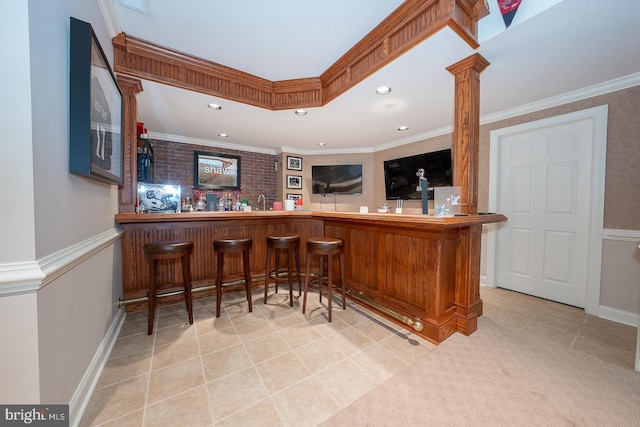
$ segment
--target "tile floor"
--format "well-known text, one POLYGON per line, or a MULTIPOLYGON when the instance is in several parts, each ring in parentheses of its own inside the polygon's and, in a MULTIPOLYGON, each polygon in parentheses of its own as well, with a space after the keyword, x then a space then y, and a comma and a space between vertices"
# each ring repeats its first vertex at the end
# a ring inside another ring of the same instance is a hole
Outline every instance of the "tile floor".
MULTIPOLYGON (((194 325, 189 326, 184 304, 159 308, 154 335, 146 335, 146 312, 128 315, 82 419, 80 426, 238 426, 242 425, 271 426, 315 426, 350 404, 434 348, 433 344, 383 319, 351 301, 343 312, 339 298, 334 299, 333 323, 326 321, 326 297, 319 303, 317 294, 309 294, 306 316, 301 313, 302 299, 294 295, 294 306, 289 308, 286 288, 278 294, 270 293, 268 304, 263 304, 263 288, 257 287, 254 291, 253 313, 249 313, 242 292, 224 295, 222 316, 216 319, 214 299, 198 300, 194 303, 194 325)), ((507 327, 555 341, 594 355, 609 362, 633 369, 637 329, 586 315, 583 310, 501 289, 481 288, 485 316, 507 327)))

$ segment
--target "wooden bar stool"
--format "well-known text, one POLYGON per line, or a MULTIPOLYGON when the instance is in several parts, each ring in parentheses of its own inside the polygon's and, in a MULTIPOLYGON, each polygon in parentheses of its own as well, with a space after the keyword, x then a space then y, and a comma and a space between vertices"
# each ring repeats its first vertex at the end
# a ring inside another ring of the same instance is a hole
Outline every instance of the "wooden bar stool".
POLYGON ((289 305, 293 307, 293 283, 294 279, 298 281, 299 293, 299 297, 301 293, 299 250, 300 236, 294 233, 281 233, 267 236, 267 244, 264 291, 264 303, 267 304, 268 290, 268 283, 271 278, 275 283, 275 292, 278 293, 278 283, 288 281, 290 302, 289 305), (279 263, 279 256, 281 252, 286 252, 286 268, 279 263), (275 264, 274 269, 269 269, 272 249, 275 253, 275 264), (294 253, 295 255, 295 270, 292 270, 292 265, 294 261, 294 253))
POLYGON ((332 322, 332 273, 332 263, 334 255, 339 255, 340 273, 343 309, 346 309, 345 285, 344 272, 344 244, 343 239, 327 237, 311 237, 306 240, 307 248, 303 305, 303 315, 305 312, 308 289, 310 284, 310 271, 312 255, 320 255, 319 275, 311 281, 311 285, 319 290, 320 298, 320 302, 322 302, 322 291, 324 287, 323 281, 326 281, 326 285, 328 296, 328 321, 332 322), (323 262, 325 255, 327 264, 327 275, 323 276, 323 262))
POLYGON ((190 259, 193 249, 193 242, 184 240, 165 240, 147 243, 143 245, 143 250, 151 268, 151 283, 147 294, 148 298, 148 335, 153 334, 153 326, 156 303, 156 297, 158 277, 158 261, 165 260, 176 260, 180 259, 182 263, 184 294, 190 324, 193 324, 193 316, 191 290, 191 280, 190 259))
POLYGON ((214 250, 217 254, 217 261, 216 294, 216 317, 220 317, 221 309, 221 302, 223 290, 222 286, 224 275, 224 254, 242 252, 245 287, 248 302, 249 312, 252 312, 251 280, 250 269, 250 250, 252 247, 252 239, 249 237, 241 236, 239 237, 226 237, 217 239, 213 241, 214 250))

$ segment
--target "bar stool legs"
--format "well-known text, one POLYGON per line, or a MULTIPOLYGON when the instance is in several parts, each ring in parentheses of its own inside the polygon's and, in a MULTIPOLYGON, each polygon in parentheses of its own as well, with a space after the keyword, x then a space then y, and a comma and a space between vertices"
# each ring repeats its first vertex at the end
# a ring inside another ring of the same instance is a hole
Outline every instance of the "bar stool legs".
POLYGON ((340 272, 340 276, 342 296, 342 307, 346 310, 346 298, 344 272, 344 243, 342 239, 326 237, 312 237, 307 240, 307 253, 305 273, 305 280, 303 302, 303 314, 305 313, 308 288, 313 281, 317 281, 316 285, 319 291, 320 303, 322 300, 323 281, 326 280, 327 284, 328 302, 328 321, 332 322, 332 313, 333 285, 332 281, 333 271, 333 255, 339 255, 340 272), (313 255, 320 255, 319 276, 311 281, 311 260, 313 255), (323 276, 323 264, 325 255, 327 264, 327 275, 323 276))
POLYGON ((250 261, 249 252, 252 246, 252 239, 248 237, 231 237, 216 239, 213 243, 214 249, 217 254, 216 296, 216 318, 220 317, 221 311, 221 302, 223 290, 224 268, 224 254, 242 252, 245 288, 248 304, 249 312, 252 312, 251 278, 250 269, 250 261))
POLYGON ((264 303, 267 304, 268 292, 268 284, 270 279, 273 278, 275 285, 275 291, 278 292, 278 282, 285 280, 280 276, 286 272, 289 289, 289 305, 293 307, 293 279, 297 280, 299 285, 299 297, 301 294, 300 270, 299 253, 299 248, 300 236, 293 233, 284 233, 276 235, 271 235, 267 236, 267 246, 265 272, 264 295, 264 303), (286 252, 286 261, 287 263, 286 270, 280 266, 280 262, 279 256, 281 252, 286 252), (275 253, 275 268, 270 270, 270 262, 272 248, 275 253), (292 267, 294 261, 294 252, 295 254, 295 275, 292 267))
POLYGON ((175 260, 180 259, 182 264, 184 295, 190 325, 193 324, 193 315, 191 289, 191 282, 190 259, 193 249, 193 244, 191 241, 177 240, 166 240, 148 243, 143 246, 144 253, 150 264, 151 274, 151 283, 147 294, 148 298, 148 335, 153 334, 153 326, 156 304, 156 296, 158 281, 158 261, 163 260, 175 260))

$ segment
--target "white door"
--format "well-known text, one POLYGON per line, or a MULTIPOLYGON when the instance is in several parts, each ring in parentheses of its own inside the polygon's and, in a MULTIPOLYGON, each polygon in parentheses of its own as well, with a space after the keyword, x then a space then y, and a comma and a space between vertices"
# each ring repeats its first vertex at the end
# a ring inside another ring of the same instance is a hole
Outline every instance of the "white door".
POLYGON ((593 120, 583 119, 500 136, 498 145, 499 173, 497 181, 498 211, 507 217, 508 221, 502 225, 498 234, 497 286, 580 307, 585 307, 587 288, 587 268, 589 257, 589 229, 590 225, 592 158, 594 138, 593 120))

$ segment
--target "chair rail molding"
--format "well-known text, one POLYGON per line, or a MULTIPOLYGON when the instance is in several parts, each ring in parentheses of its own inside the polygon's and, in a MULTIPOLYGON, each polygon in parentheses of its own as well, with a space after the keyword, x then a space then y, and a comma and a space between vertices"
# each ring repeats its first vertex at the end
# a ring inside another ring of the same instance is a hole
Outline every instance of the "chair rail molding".
POLYGON ((62 249, 37 261, 30 261, 10 263, 0 265, 0 296, 14 294, 37 291, 43 287, 108 246, 121 237, 121 233, 114 228, 78 243, 62 249))

